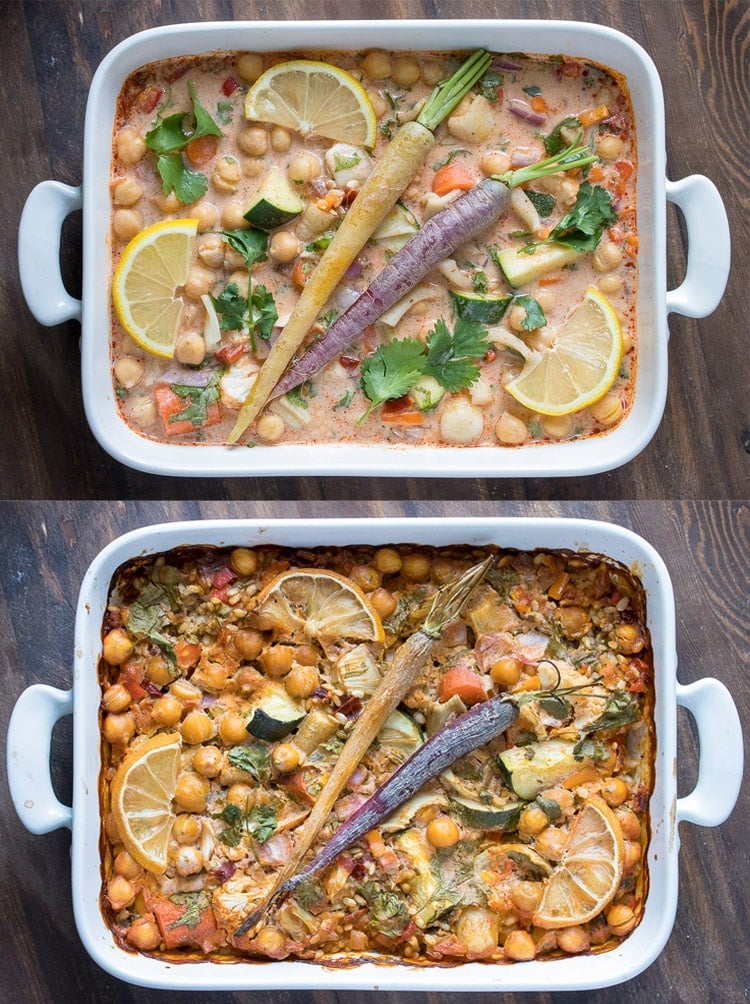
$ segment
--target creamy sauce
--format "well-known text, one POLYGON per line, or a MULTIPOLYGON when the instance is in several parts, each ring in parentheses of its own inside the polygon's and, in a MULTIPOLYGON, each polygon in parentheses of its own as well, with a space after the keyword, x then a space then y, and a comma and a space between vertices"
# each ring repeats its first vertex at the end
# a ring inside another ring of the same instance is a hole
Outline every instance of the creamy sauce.
MULTIPOLYGON (((394 326, 378 322, 297 394, 273 401, 243 441, 258 444, 395 443, 436 446, 475 445, 510 447, 597 435, 617 426, 630 409, 635 378, 637 346, 635 320, 637 241, 635 202, 637 167, 633 113, 624 80, 608 69, 568 57, 494 57, 495 87, 473 92, 436 131, 435 148, 406 191, 401 203, 419 224, 429 218, 437 198, 431 189, 437 168, 448 161, 468 167, 475 179, 547 157, 542 140, 564 119, 606 106, 607 117, 585 129, 585 139, 601 157, 588 178, 611 194, 618 221, 605 232, 596 253, 514 291, 540 303, 547 323, 531 333, 518 328, 519 309, 509 308, 500 324, 538 350, 553 343, 556 332, 592 285, 608 297, 622 322, 625 353, 618 377, 603 401, 574 414, 553 419, 526 410, 504 388, 522 369, 521 357, 497 344, 480 363, 480 377, 468 390, 445 394, 436 406, 421 412, 419 425, 400 424, 397 407, 378 408, 359 425, 370 404, 361 388, 361 360, 391 338, 426 338, 440 317, 452 330, 455 319, 449 290, 478 289, 500 296, 511 292, 493 259, 492 248, 519 247, 529 241, 528 223, 512 210, 418 285, 423 295, 394 326), (529 122, 510 111, 520 100, 538 119, 529 122)), ((120 326, 113 308, 111 345, 114 383, 123 420, 143 437, 179 444, 224 443, 268 347, 257 337, 254 353, 247 332, 226 330, 213 352, 200 347, 207 314, 200 295, 218 297, 231 281, 246 294, 247 271, 240 257, 222 241, 221 231, 248 225, 242 216, 273 165, 289 176, 308 209, 293 222, 270 232, 269 259, 252 267, 252 288, 262 285, 272 293, 280 322, 287 321, 299 295, 299 284, 320 257, 314 238, 334 230, 357 192, 359 178, 326 167, 325 155, 333 143, 244 119, 244 95, 256 74, 245 54, 183 58, 151 64, 130 77, 119 97, 112 158, 112 264, 115 269, 126 243, 139 231, 163 219, 198 218, 199 230, 191 273, 183 292, 184 308, 175 360, 163 359, 141 350, 120 326), (206 163, 188 166, 207 177, 206 195, 188 205, 163 192, 155 157, 141 142, 160 117, 192 109, 188 83, 223 132, 206 163), (208 411, 210 425, 195 419, 164 425, 154 397, 156 388, 195 383, 221 373, 219 400, 208 411), (301 154, 313 154, 307 180, 298 181, 301 154)), ((307 52, 250 57, 260 70, 292 58, 319 58, 348 70, 368 91, 378 118, 378 141, 370 156, 377 160, 400 123, 415 116, 435 84, 454 70, 460 57, 438 54, 381 54, 386 77, 374 79, 366 54, 307 52), (415 64, 420 78, 414 83, 397 82, 409 78, 415 64)), ((369 242, 322 312, 314 338, 367 286, 396 248, 386 239, 369 242)), ((533 237, 543 237, 573 207, 582 176, 558 174, 530 186, 555 200, 533 237)), ((367 152, 361 149, 359 171, 366 169, 367 152)))

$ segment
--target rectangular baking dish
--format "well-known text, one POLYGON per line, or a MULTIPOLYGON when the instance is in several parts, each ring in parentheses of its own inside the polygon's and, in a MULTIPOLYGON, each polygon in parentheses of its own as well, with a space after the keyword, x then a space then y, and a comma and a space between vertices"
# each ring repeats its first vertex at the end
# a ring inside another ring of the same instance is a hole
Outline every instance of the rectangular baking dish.
POLYGON ((77 607, 72 690, 64 691, 39 684, 26 689, 15 706, 8 733, 8 773, 13 803, 26 828, 40 834, 65 826, 72 829, 72 879, 76 925, 86 950, 99 965, 120 979, 144 986, 188 990, 306 989, 422 991, 517 991, 586 990, 617 983, 636 976, 657 957, 669 937, 677 905, 679 822, 688 821, 708 826, 719 825, 733 809, 742 776, 742 739, 737 711, 727 689, 715 679, 704 679, 684 687, 676 682, 675 615, 672 587, 663 561, 648 543, 631 532, 603 522, 558 519, 406 519, 227 521, 186 522, 141 528, 116 539, 95 558, 82 583, 77 607), (269 543, 293 547, 363 544, 385 545, 400 542, 443 546, 451 544, 487 545, 524 549, 547 548, 600 553, 625 564, 639 576, 647 593, 647 618, 653 644, 656 685, 655 715, 656 741, 655 785, 650 806, 652 835, 648 853, 649 891, 641 924, 616 948, 601 955, 506 965, 470 963, 454 967, 362 964, 333 970, 322 965, 300 962, 171 964, 124 951, 117 946, 99 911, 101 876, 99 861, 100 811, 98 793, 100 759, 98 662, 101 650, 101 626, 112 574, 125 560, 183 545, 250 546, 269 543), (689 795, 676 798, 676 706, 686 707, 695 716, 700 744, 698 784, 689 795), (73 806, 61 805, 51 787, 49 756, 51 732, 57 719, 73 714, 73 806))
POLYGON ((406 462, 412 476, 472 477, 479 471, 489 477, 524 476, 573 476, 604 471, 624 464, 644 449, 656 431, 665 407, 667 387, 667 314, 673 311, 700 318, 715 310, 726 286, 730 254, 728 225, 722 199, 708 178, 693 175, 675 183, 666 179, 663 96, 657 70, 647 53, 629 37, 602 25, 559 21, 491 20, 405 21, 245 22, 172 25, 148 30, 123 41, 105 57, 92 80, 86 112, 82 188, 44 181, 30 193, 19 227, 19 266, 23 290, 31 311, 40 323, 53 326, 71 318, 81 320, 83 397, 90 428, 104 449, 123 464, 152 473, 187 476, 314 475, 401 476, 406 462), (633 103, 639 151, 638 212, 640 277, 637 307, 639 345, 634 403, 627 418, 610 433, 585 440, 524 447, 428 447, 385 445, 322 444, 320 450, 291 445, 259 446, 254 449, 156 443, 139 436, 123 422, 117 409, 104 333, 110 330, 109 296, 110 140, 117 96, 126 77, 148 61, 218 50, 364 50, 375 45, 383 48, 451 51, 483 47, 493 51, 573 55, 603 63, 626 77, 633 103), (63 287, 58 259, 60 232, 65 216, 83 206, 83 301, 73 299, 63 287), (666 289, 666 202, 677 204, 686 218, 690 246, 685 279, 675 291, 666 289), (704 219, 713 221, 709 228, 698 230, 704 219))

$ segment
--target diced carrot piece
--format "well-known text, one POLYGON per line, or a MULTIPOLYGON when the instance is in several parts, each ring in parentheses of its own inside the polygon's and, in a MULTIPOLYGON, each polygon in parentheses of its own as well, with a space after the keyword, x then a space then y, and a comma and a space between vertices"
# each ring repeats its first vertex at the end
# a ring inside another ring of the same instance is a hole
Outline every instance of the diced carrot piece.
MULTIPOLYGON (((196 426, 189 420, 170 421, 171 418, 185 410, 187 402, 165 385, 160 385, 155 388, 154 394, 158 410, 163 423, 165 434, 170 437, 196 431, 196 426)), ((215 402, 207 406, 207 418, 202 427, 206 427, 217 423, 221 420, 220 406, 215 402)))
POLYGON ((577 117, 583 128, 586 128, 609 117, 609 108, 605 105, 600 105, 595 108, 587 110, 579 114, 577 117))
POLYGON ((463 190, 468 191, 474 187, 475 179, 472 171, 467 165, 453 161, 438 169, 433 177, 432 186, 432 191, 439 196, 443 196, 454 190, 463 190))
POLYGON ((520 692, 533 691, 541 689, 540 677, 535 674, 528 677, 516 687, 514 689, 513 693, 520 692))
POLYGON ((201 646, 196 643, 190 643, 183 640, 175 643, 174 649, 179 669, 189 669, 194 667, 199 661, 201 654, 201 646))
POLYGON ((465 705, 472 705, 487 699, 487 694, 482 679, 476 672, 466 666, 457 665, 451 668, 442 676, 439 685, 439 698, 441 702, 445 702, 455 695, 459 697, 465 705))
POLYGON ((314 269, 315 265, 311 259, 306 259, 298 257, 295 262, 292 272, 292 281, 297 289, 302 290, 308 281, 314 269))
POLYGON ((387 872, 395 870, 401 865, 398 856, 394 850, 386 846, 380 833, 377 829, 366 833, 366 837, 370 851, 382 869, 387 872))
POLYGON ((216 947, 218 930, 209 895, 205 893, 183 894, 186 898, 191 895, 197 898, 194 906, 188 902, 176 904, 169 899, 160 900, 152 906, 166 949, 172 949, 184 946, 197 946, 206 951, 210 951, 212 947, 216 947), (181 920, 186 914, 190 914, 185 923, 181 920), (208 901, 204 906, 201 897, 208 901), (196 915, 192 916, 195 909, 196 915))
POLYGON ((624 240, 625 234, 623 228, 618 224, 616 224, 608 228, 608 235, 611 240, 616 243, 620 243, 624 240))
POLYGON ((546 113, 549 111, 549 107, 544 97, 538 95, 532 97, 530 101, 531 108, 538 113, 546 113))
POLYGON ((603 180, 604 176, 604 172, 600 164, 595 163, 590 166, 588 176, 588 180, 592 182, 599 182, 603 180))
POLYGON ((385 402, 381 410, 381 417, 382 421, 389 424, 405 426, 415 426, 423 424, 423 414, 415 406, 408 394, 403 397, 385 402))
POLYGON ((218 137, 211 135, 205 135, 192 140, 186 145, 185 150, 187 156, 191 163, 196 166, 202 166, 208 163, 216 154, 218 147, 218 137))
POLYGON ((597 781, 599 778, 599 774, 597 768, 591 765, 574 772, 561 781, 561 786, 567 790, 572 790, 582 785, 597 781))
POLYGON ((637 234, 626 234, 625 241, 625 253, 630 256, 634 256, 638 250, 639 244, 639 238, 637 234))
POLYGON ((550 276, 541 277, 538 281, 538 285, 544 287, 555 285, 561 282, 561 275, 554 275, 550 276))
POLYGON ((549 597, 555 600, 559 600, 562 596, 565 588, 571 576, 567 572, 562 571, 557 576, 550 586, 547 592, 549 597))
POLYGON ((632 174, 634 169, 632 162, 625 160, 617 160, 614 165, 623 181, 626 181, 632 174))

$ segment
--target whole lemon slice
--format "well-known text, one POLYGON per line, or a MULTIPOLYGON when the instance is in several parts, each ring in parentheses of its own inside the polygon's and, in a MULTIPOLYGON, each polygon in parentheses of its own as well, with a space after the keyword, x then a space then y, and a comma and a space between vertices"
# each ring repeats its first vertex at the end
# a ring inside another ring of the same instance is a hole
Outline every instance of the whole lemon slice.
POLYGON ((179 219, 159 222, 144 230, 131 240, 124 250, 113 279, 112 295, 116 311, 121 324, 138 345, 152 354, 167 358, 172 358, 183 309, 183 302, 177 291, 186 282, 195 243, 198 221, 194 219, 179 219))
POLYGON ((596 916, 607 906, 617 892, 623 874, 624 842, 620 824, 612 810, 600 798, 592 798, 579 813, 574 820, 562 858, 546 881, 541 901, 532 922, 542 928, 555 929, 582 924, 596 916))
POLYGON ((620 323, 612 304, 594 287, 587 290, 581 303, 576 307, 558 331, 553 345, 544 351, 530 355, 520 374, 505 387, 516 400, 532 411, 551 416, 565 415, 579 411, 601 399, 612 386, 617 376, 623 356, 623 339, 620 323))
POLYGON ((290 635, 301 635, 318 639, 347 639, 382 642, 385 636, 380 617, 363 592, 354 582, 332 571, 308 569, 292 569, 277 576, 260 592, 256 610, 268 624, 290 635))
POLYGON ((292 60, 272 67, 263 73, 248 91, 245 101, 245 115, 248 120, 267 122, 286 127, 304 136, 313 135, 372 148, 377 140, 377 119, 369 97, 363 87, 347 72, 324 62, 309 60, 292 60))
POLYGON ((180 734, 156 734, 127 754, 117 770, 111 784, 111 808, 120 838, 131 856, 146 870, 159 874, 166 870, 169 839, 175 818, 172 807, 180 761, 182 742, 180 734))

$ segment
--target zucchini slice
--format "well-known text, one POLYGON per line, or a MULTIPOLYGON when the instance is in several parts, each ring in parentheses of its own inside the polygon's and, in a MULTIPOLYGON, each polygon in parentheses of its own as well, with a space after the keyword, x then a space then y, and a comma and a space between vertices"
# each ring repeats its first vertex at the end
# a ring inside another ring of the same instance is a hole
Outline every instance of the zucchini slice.
POLYGON ((471 799, 451 794, 450 798, 457 806, 461 816, 467 825, 477 829, 502 831, 506 832, 516 830, 521 813, 524 807, 524 803, 520 801, 509 802, 504 809, 492 804, 487 804, 471 799))
POLYGON ((286 175, 278 167, 272 167, 243 217, 255 227, 268 231, 289 223, 304 211, 304 203, 293 189, 286 175))
POLYGON ((499 253, 498 262, 507 281, 512 288, 521 287, 565 266, 576 263, 584 257, 584 252, 558 244, 551 243, 537 247, 533 254, 525 254, 519 249, 506 248, 499 253))
POLYGON ((499 765, 509 785, 518 796, 525 800, 533 800, 547 787, 557 784, 570 774, 592 763, 589 757, 574 756, 573 752, 575 744, 566 740, 552 739, 544 742, 537 742, 527 745, 506 750, 498 756, 499 765))
POLYGON ((271 742, 279 740, 290 734, 304 719, 305 713, 299 703, 289 696, 282 684, 275 682, 269 682, 262 689, 256 699, 252 714, 246 725, 247 731, 256 738, 271 742))
POLYGON ((471 320, 486 326, 496 325, 500 322, 513 298, 512 295, 495 296, 463 291, 451 290, 450 294, 457 318, 471 320))

